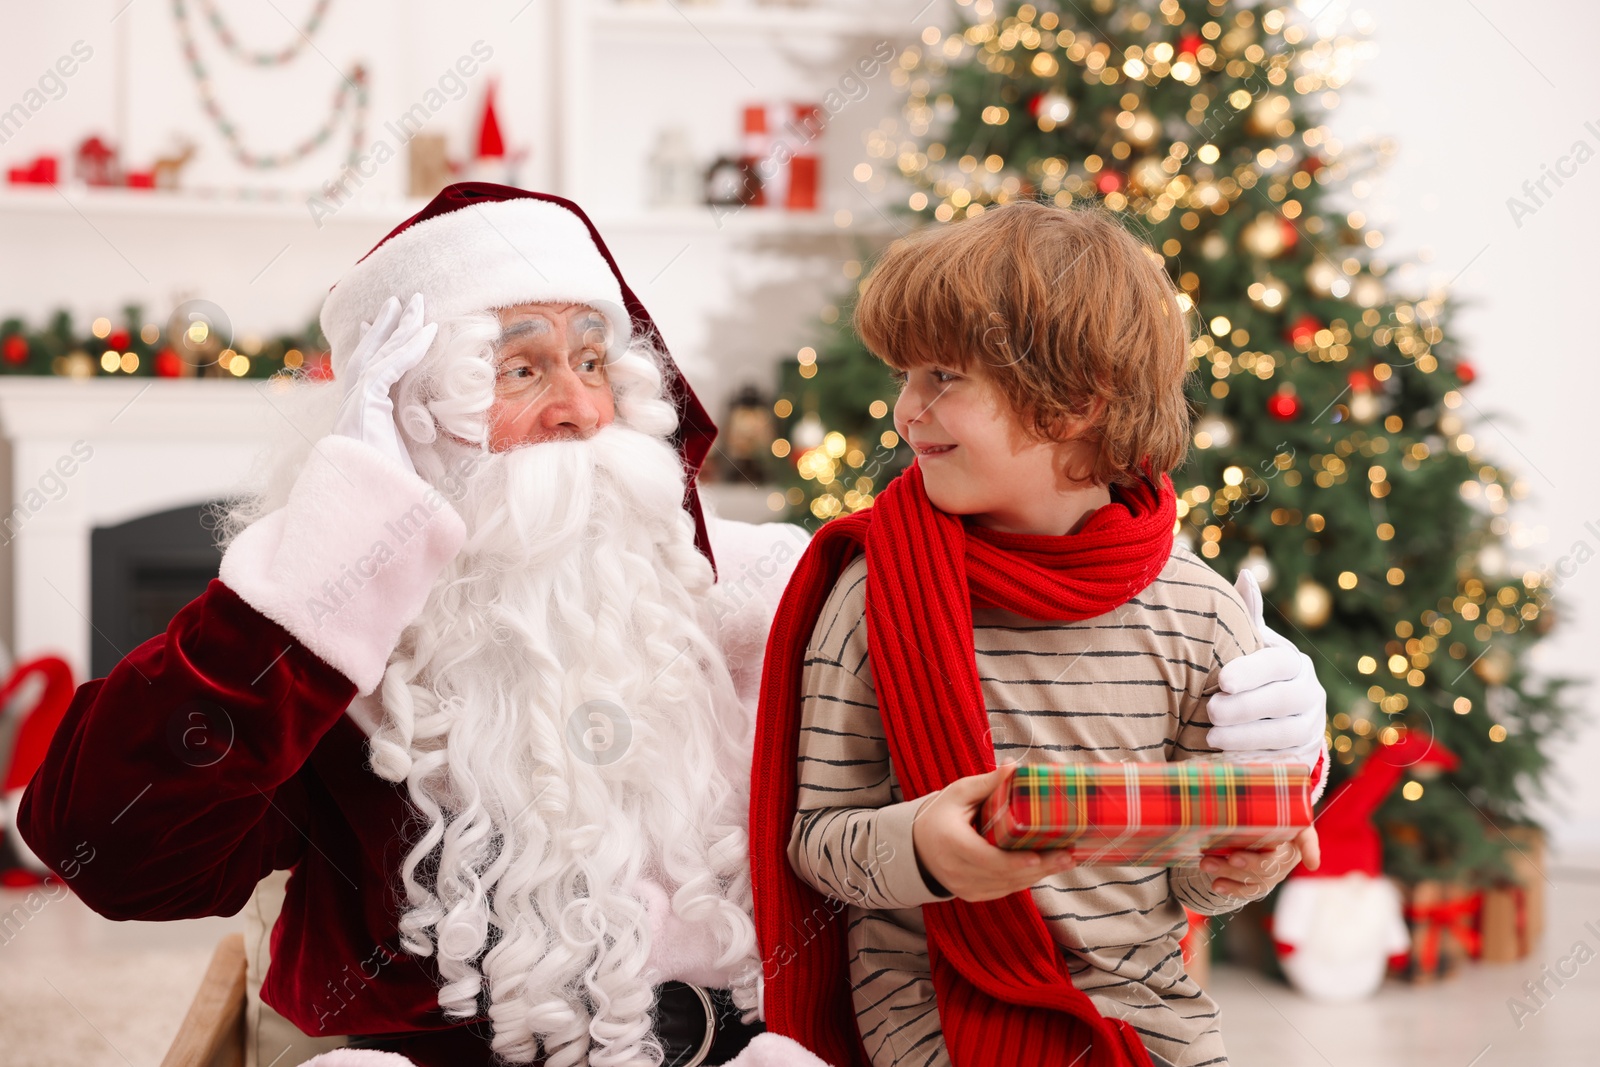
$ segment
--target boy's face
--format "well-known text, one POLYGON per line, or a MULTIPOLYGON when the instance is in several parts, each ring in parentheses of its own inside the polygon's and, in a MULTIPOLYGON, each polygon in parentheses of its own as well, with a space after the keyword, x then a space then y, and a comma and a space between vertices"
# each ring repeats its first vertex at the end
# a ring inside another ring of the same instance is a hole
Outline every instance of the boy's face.
POLYGON ((904 383, 894 410, 895 429, 917 454, 932 505, 950 514, 970 516, 981 525, 1014 532, 1063 534, 1069 531, 1051 527, 1063 492, 1086 487, 1066 477, 1064 470, 1077 470, 1085 443, 1041 441, 1031 437, 996 386, 976 365, 966 374, 932 363, 895 373, 904 383))

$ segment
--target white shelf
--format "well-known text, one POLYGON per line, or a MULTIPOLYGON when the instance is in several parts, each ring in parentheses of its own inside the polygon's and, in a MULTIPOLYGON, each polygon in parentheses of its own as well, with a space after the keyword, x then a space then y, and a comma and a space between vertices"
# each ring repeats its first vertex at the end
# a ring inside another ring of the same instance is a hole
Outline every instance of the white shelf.
POLYGON ((652 3, 596 3, 590 15, 596 27, 610 31, 680 31, 710 35, 753 34, 782 35, 805 33, 842 37, 907 36, 917 33, 916 24, 862 16, 858 13, 829 7, 799 7, 685 3, 680 0, 658 0, 652 3))
MULTIPOLYGON (((0 214, 82 216, 91 220, 118 217, 148 218, 161 220, 206 218, 221 221, 312 222, 303 200, 248 199, 235 196, 209 196, 185 192, 146 192, 115 189, 57 189, 42 187, 0 187, 0 214)), ((885 221, 863 205, 862 212, 852 212, 851 221, 841 227, 832 211, 799 212, 761 207, 719 209, 688 207, 596 215, 593 220, 604 236, 613 232, 796 236, 893 236, 911 227, 899 220, 885 221)), ((393 198, 349 204, 322 220, 326 223, 394 224, 420 210, 429 201, 418 198, 393 198)))
MULTIPOLYGON (((253 198, 232 194, 181 191, 137 190, 75 186, 0 186, 0 213, 83 215, 91 218, 138 216, 160 218, 189 218, 202 217, 248 221, 313 221, 305 200, 318 193, 313 191, 276 198, 253 198)), ((397 221, 418 211, 427 201, 423 199, 373 197, 341 207, 321 219, 325 224, 397 221)))
POLYGON ((800 212, 760 207, 722 209, 683 207, 646 210, 629 213, 595 215, 593 221, 603 235, 619 231, 639 233, 725 233, 731 235, 854 236, 891 236, 911 228, 906 222, 887 222, 875 214, 865 217, 854 211, 849 222, 841 227, 831 211, 800 212))

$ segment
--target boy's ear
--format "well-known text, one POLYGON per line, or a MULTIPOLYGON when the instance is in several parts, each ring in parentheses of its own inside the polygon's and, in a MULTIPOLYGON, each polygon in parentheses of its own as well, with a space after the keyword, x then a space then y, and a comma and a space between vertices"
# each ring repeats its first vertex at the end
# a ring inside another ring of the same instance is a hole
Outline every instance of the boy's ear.
POLYGON ((1097 396, 1091 402, 1087 411, 1080 415, 1066 415, 1053 426, 1051 436, 1057 443, 1057 453, 1064 461, 1063 473, 1066 478, 1081 483, 1092 481, 1098 464, 1100 445, 1099 430, 1107 408, 1106 399, 1097 396))
POLYGON ((1093 481, 1099 453, 1098 442, 1095 437, 1091 435, 1059 443, 1057 447, 1057 454, 1063 461, 1062 475, 1069 480, 1078 483, 1089 483, 1093 481))

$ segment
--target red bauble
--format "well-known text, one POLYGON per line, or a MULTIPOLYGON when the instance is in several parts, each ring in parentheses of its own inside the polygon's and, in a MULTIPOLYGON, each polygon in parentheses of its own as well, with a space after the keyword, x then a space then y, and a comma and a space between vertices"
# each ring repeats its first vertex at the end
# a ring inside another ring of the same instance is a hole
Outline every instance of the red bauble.
POLYGON ((1299 239, 1299 233, 1297 228, 1291 220, 1280 215, 1279 220, 1280 234, 1283 245, 1283 252, 1279 255, 1287 253, 1295 247, 1299 239))
POLYGON ((183 370, 183 361, 172 349, 166 348, 157 353, 154 364, 154 371, 157 376, 173 378, 182 376, 183 370))
POLYGON ((1035 93, 1029 98, 1026 106, 1029 114, 1037 119, 1044 94, 1042 93, 1035 93))
POLYGON ((117 330, 110 333, 107 338, 107 345, 109 349, 121 352, 127 351, 131 343, 131 338, 127 330, 117 330))
POLYGON ((1118 171, 1106 169, 1102 171, 1096 181, 1097 188, 1102 195, 1117 191, 1123 187, 1124 181, 1123 177, 1118 171))
POLYGON ((1203 39, 1199 34, 1188 33, 1180 36, 1178 47, 1178 54, 1196 55, 1203 44, 1203 39))
POLYGON ((20 365, 26 362, 29 354, 29 348, 25 337, 19 334, 14 334, 5 338, 3 349, 4 360, 8 363, 14 365, 20 365))
POLYGON ((1462 384, 1471 384, 1476 378, 1476 371, 1472 364, 1464 360, 1456 364, 1456 373, 1462 384))
POLYGON ((1316 333, 1324 327, 1317 317, 1309 313, 1305 313, 1300 316, 1290 327, 1286 335, 1291 342, 1297 345, 1310 342, 1316 333))
POLYGON ((1324 164, 1318 156, 1313 153, 1306 156, 1299 165, 1298 169, 1310 175, 1314 176, 1323 168, 1324 164))
POLYGON ((1359 368, 1349 372, 1348 379, 1350 387, 1357 392, 1372 392, 1376 387, 1376 380, 1370 372, 1364 369, 1359 368))
POLYGON ((1297 395, 1291 392, 1280 391, 1268 399, 1266 407, 1269 414, 1280 421, 1291 421, 1299 415, 1302 409, 1302 405, 1297 395))

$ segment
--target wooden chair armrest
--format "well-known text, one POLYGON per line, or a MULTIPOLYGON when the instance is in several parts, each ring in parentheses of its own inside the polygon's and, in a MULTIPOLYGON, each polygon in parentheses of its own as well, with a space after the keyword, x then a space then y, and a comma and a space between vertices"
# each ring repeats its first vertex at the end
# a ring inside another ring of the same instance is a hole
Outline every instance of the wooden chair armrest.
POLYGON ((161 1067, 236 1067, 243 1062, 246 961, 243 934, 235 933, 222 938, 217 945, 207 970, 176 1036, 161 1063, 161 1067))

